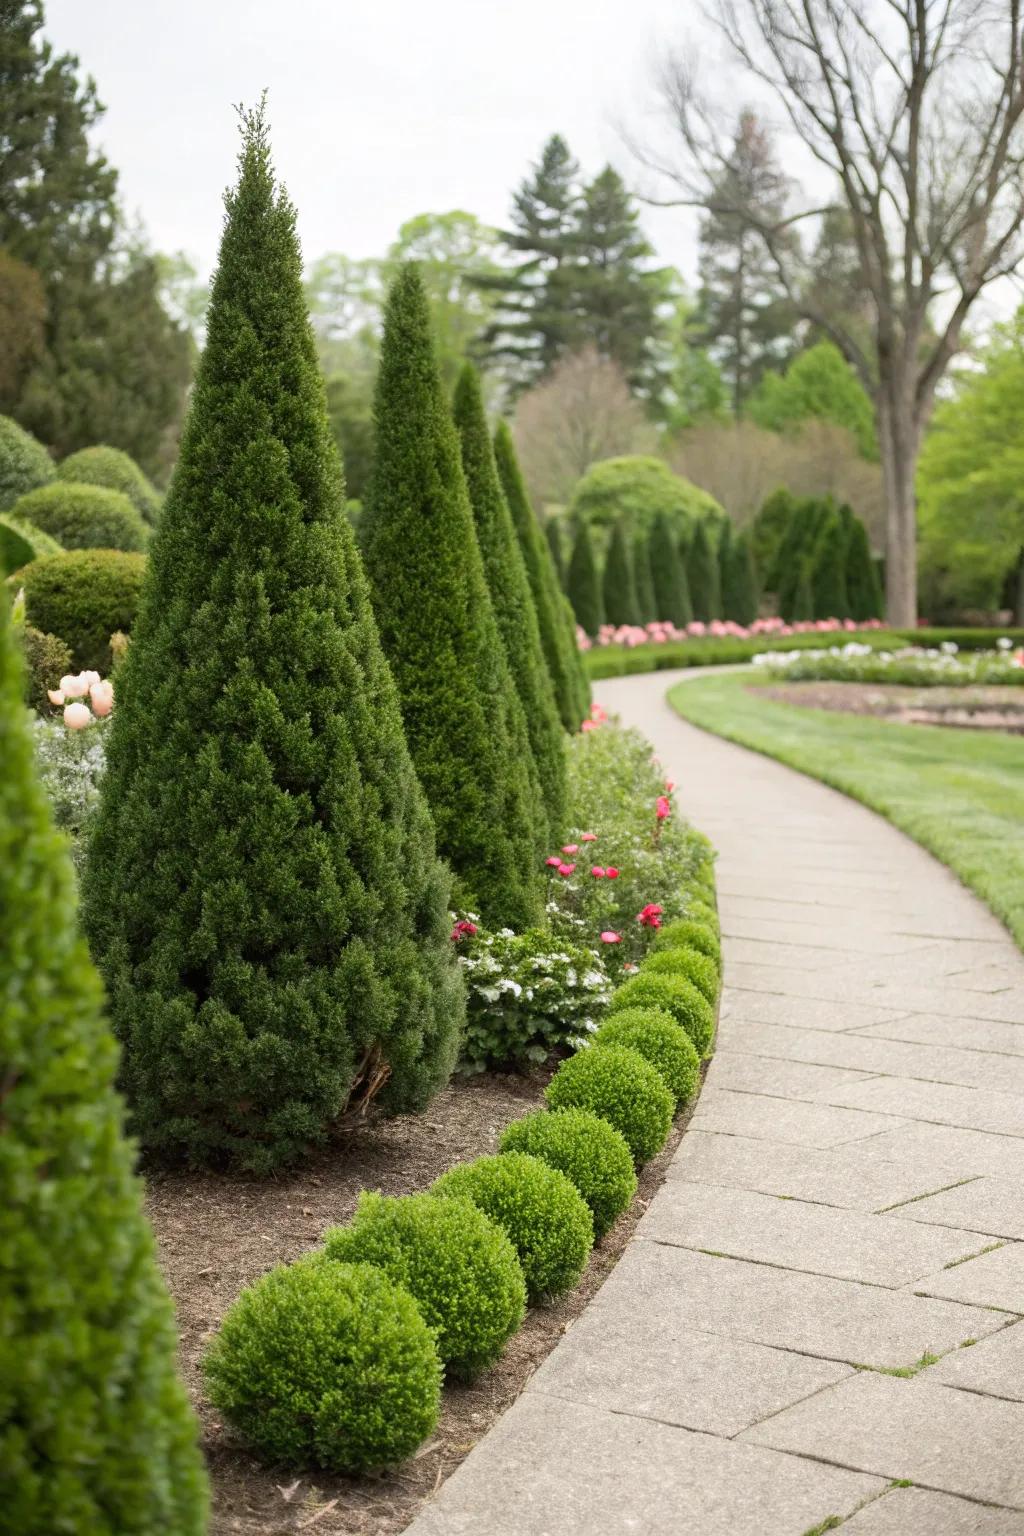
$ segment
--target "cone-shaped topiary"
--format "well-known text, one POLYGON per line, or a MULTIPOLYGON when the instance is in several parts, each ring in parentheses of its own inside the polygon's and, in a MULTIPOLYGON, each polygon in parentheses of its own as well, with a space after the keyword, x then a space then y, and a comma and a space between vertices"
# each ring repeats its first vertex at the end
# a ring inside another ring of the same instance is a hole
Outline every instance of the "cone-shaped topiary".
POLYGON ((375 403, 376 445, 373 473, 364 508, 361 536, 383 646, 396 679, 410 751, 433 814, 439 847, 459 877, 458 903, 479 911, 490 925, 524 928, 540 917, 542 893, 537 852, 542 835, 529 773, 530 749, 521 705, 511 678, 488 590, 455 432, 436 363, 427 296, 416 267, 403 265, 388 294, 375 403))
POLYGON ((605 619, 603 595, 588 523, 581 523, 577 530, 567 575, 567 592, 577 622, 588 635, 595 636, 605 619))
POLYGON ((694 984, 713 1008, 717 1003, 720 987, 720 978, 717 964, 712 957, 700 951, 684 945, 678 945, 653 952, 644 959, 643 974, 655 974, 682 975, 694 984))
POLYGON ((698 519, 687 548, 686 566, 689 589, 694 618, 705 623, 720 616, 720 597, 717 555, 707 531, 704 520, 698 519))
POLYGON ((88 933, 108 986, 138 1133, 152 1148, 199 1162, 231 1160, 259 1172, 295 1158, 321 1138, 346 1105, 374 1097, 389 1112, 420 1108, 450 1075, 462 1022, 462 989, 448 936, 447 880, 435 852, 429 814, 404 743, 397 694, 380 649, 363 575, 344 513, 341 480, 304 303, 294 210, 274 183, 262 110, 245 117, 239 186, 230 194, 203 355, 175 475, 155 537, 143 604, 118 681, 103 793, 83 886, 88 933))
POLYGON ((542 649, 537 618, 524 561, 497 471, 479 380, 475 369, 467 362, 460 375, 454 396, 454 417, 460 440, 462 461, 486 577, 511 676, 521 703, 540 795, 539 819, 546 846, 561 841, 566 809, 565 741, 552 684, 542 649))
POLYGON ((36 782, 20 667, 3 597, 0 593, 0 1051, 4 1076, 0 1159, 0 1313, 0 1483, 4 1492, 0 1527, 19 1536, 96 1536, 102 1530, 132 1536, 199 1536, 206 1530, 206 1492, 194 1421, 173 1365, 176 1343, 171 1305, 161 1280, 113 1084, 118 1051, 101 1014, 101 987, 76 930, 73 874, 63 840, 53 831, 43 791, 36 782))
POLYGON ((749 536, 746 532, 737 533, 728 525, 728 533, 724 534, 720 551, 722 617, 745 626, 751 625, 758 616, 759 597, 755 564, 749 536))
POLYGON ((646 534, 638 531, 634 536, 632 546, 632 555, 639 621, 644 624, 659 620, 662 616, 656 611, 657 607, 652 576, 650 543, 646 534))
POLYGON ((605 622, 615 625, 635 625, 641 621, 631 546, 622 520, 614 523, 607 552, 602 581, 602 597, 605 622))
POLYGON ((693 618, 688 583, 675 532, 665 513, 659 513, 654 522, 650 537, 650 562, 657 620, 685 627, 693 618))
POLYGON ((625 1046, 635 1050, 658 1071, 677 1104, 687 1103, 696 1091, 700 1076, 700 1060, 690 1038, 669 1013, 657 1008, 622 1009, 610 1015, 593 1036, 593 1045, 600 1047, 612 1045, 625 1046))
POLYGON ((202 1365, 211 1400, 263 1460, 297 1468, 314 1464, 336 1473, 357 1474, 389 1467, 409 1456, 438 1423, 442 1370, 431 1331, 410 1294, 374 1265, 335 1262, 316 1252, 292 1264, 278 1266, 246 1288, 229 1311, 202 1365))
POLYGON ((563 725, 567 730, 575 732, 590 712, 590 688, 576 641, 576 619, 553 563, 549 549, 532 510, 508 425, 502 420, 495 430, 494 447, 498 471, 523 555, 536 609, 542 644, 563 725))
POLYGON ((590 1207, 596 1238, 602 1237, 631 1202, 637 1190, 637 1179, 630 1150, 620 1132, 593 1112, 584 1109, 567 1108, 553 1111, 535 1111, 509 1124, 498 1145, 501 1153, 520 1152, 536 1157, 567 1176, 590 1207))
POLYGON ((57 473, 61 480, 97 486, 118 491, 127 496, 148 524, 153 525, 158 520, 160 509, 160 496, 145 474, 127 453, 109 446, 99 445, 79 450, 60 463, 57 473))
POLYGON ((560 585, 564 590, 566 571, 565 553, 562 532, 562 525, 558 518, 549 516, 546 520, 544 526, 544 532, 550 552, 556 575, 560 585))
POLYGON ((715 1020, 714 1009, 696 985, 681 975, 658 973, 642 968, 639 974, 633 976, 615 991, 608 1007, 611 1013, 633 1008, 657 1008, 668 1012, 690 1037, 699 1055, 703 1058, 709 1054, 714 1034, 715 1020))
POLYGON ((581 1108, 597 1114, 621 1133, 637 1165, 649 1161, 664 1145, 671 1127, 674 1105, 672 1096, 659 1072, 635 1050, 622 1045, 609 1045, 599 1048, 589 1047, 564 1060, 544 1093, 550 1109, 581 1108))
POLYGON ((883 602, 877 567, 871 555, 867 531, 860 519, 854 517, 850 524, 846 555, 845 577, 850 617, 858 622, 881 617, 883 613, 883 602))
POLYGON ((473 1204, 425 1193, 394 1198, 363 1192, 350 1227, 332 1229, 325 1235, 325 1253, 335 1261, 374 1264, 411 1294, 435 1335, 439 1356, 454 1374, 467 1379, 493 1364, 525 1316, 526 1286, 516 1252, 505 1232, 473 1204))
POLYGON ((713 959, 720 969, 721 963, 721 946, 715 927, 703 921, 680 919, 668 924, 656 933, 653 944, 654 952, 675 947, 687 947, 695 949, 713 959))
POLYGON ((0 512, 9 510, 22 495, 55 479, 57 470, 45 447, 11 418, 0 415, 0 512))
POLYGON ((813 612, 813 618, 824 619, 833 618, 844 619, 850 615, 846 588, 847 530, 837 511, 830 511, 819 531, 810 566, 813 612))

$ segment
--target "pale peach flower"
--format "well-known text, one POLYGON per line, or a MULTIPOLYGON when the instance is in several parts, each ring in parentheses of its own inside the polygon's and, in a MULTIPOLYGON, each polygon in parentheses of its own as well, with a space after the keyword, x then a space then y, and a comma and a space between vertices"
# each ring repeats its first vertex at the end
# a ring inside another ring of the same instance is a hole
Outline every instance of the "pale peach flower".
POLYGON ((65 702, 65 697, 64 692, 60 689, 55 690, 48 690, 47 695, 50 702, 55 706, 62 706, 65 702))
POLYGON ((66 705, 63 715, 65 725, 72 730, 79 730, 89 725, 93 718, 88 706, 83 703, 74 702, 66 705))
POLYGON ((100 674, 93 670, 87 670, 82 672, 81 676, 88 686, 90 686, 101 681, 100 674))
POLYGON ((96 716, 101 717, 108 716, 112 711, 114 700, 113 684, 107 680, 97 680, 91 684, 89 692, 92 708, 96 716))
POLYGON ((84 675, 69 675, 64 676, 60 679, 59 688, 64 695, 66 699, 75 699, 84 697, 88 691, 89 684, 84 675))

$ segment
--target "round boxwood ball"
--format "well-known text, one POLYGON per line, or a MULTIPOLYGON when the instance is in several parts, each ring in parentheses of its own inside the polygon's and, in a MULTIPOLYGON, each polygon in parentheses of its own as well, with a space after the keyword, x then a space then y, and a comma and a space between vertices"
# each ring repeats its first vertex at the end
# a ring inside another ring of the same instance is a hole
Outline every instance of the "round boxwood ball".
POLYGON ((428 1325, 434 1330, 439 1354, 453 1373, 466 1379, 493 1364, 525 1315, 526 1287, 517 1255, 506 1233, 472 1203, 426 1194, 392 1198, 363 1192, 351 1226, 327 1232, 324 1251, 331 1260, 375 1264, 412 1295, 428 1325))
POLYGON ((498 1144, 502 1153, 526 1153, 539 1159, 568 1177, 590 1208, 596 1238, 602 1237, 631 1202, 638 1187, 631 1152, 620 1132, 592 1111, 577 1107, 553 1111, 537 1110, 510 1124, 498 1144))
POLYGON ((34 490, 21 497, 12 510, 14 516, 21 518, 52 537, 65 549, 103 548, 138 552, 145 551, 149 538, 149 528, 130 499, 120 492, 93 485, 58 481, 34 490))
POLYGON ((243 1291, 227 1315, 202 1364, 211 1401, 263 1460, 296 1466, 317 1465, 334 1472, 356 1474, 390 1466, 411 1454, 437 1424, 442 1372, 432 1333, 411 1296, 373 1265, 336 1263, 318 1253, 269 1272, 243 1291))
POLYGON ((586 1047, 563 1062, 546 1090, 545 1099, 552 1110, 572 1107, 588 1109, 610 1123, 624 1138, 636 1163, 645 1163, 663 1147, 671 1128, 674 1106, 672 1096, 659 1073, 636 1051, 625 1046, 607 1045, 600 1048, 586 1047))
POLYGON ((651 953, 644 961, 643 972, 647 974, 672 974, 684 976, 694 984, 713 1008, 717 1002, 720 983, 718 967, 710 956, 696 949, 681 945, 651 953))
POLYGON ((687 901, 683 920, 693 921, 711 930, 716 937, 720 937, 720 921, 718 912, 712 904, 699 896, 687 901))
POLYGON ((712 958, 720 968, 721 962, 721 946, 717 935, 707 924, 691 919, 682 919, 668 924, 656 933, 653 946, 656 951, 677 947, 686 947, 696 949, 712 958))
POLYGON ((629 1007, 658 1008, 668 1012, 690 1037, 698 1053, 702 1058, 709 1053, 714 1031, 714 1011, 699 989, 684 976, 673 974, 667 975, 648 972, 645 966, 637 975, 633 976, 613 993, 608 1010, 613 1013, 629 1007))
POLYGON ((567 1176, 539 1159, 519 1152, 485 1157, 452 1169, 433 1185, 434 1193, 471 1201, 506 1232, 518 1255, 531 1302, 563 1293, 577 1283, 587 1263, 594 1239, 592 1218, 585 1202, 567 1176))
POLYGON ((650 1008, 623 1009, 609 1016, 593 1038, 593 1044, 602 1047, 613 1045, 630 1047, 635 1050, 658 1071, 677 1104, 683 1104, 693 1097, 700 1079, 700 1060, 689 1036, 666 1011, 650 1008))

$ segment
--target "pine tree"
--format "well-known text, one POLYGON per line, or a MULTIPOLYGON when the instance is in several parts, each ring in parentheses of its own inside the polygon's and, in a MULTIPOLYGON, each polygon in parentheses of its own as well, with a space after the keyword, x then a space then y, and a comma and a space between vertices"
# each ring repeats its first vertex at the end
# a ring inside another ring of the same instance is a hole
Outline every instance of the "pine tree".
POLYGON ((401 268, 388 293, 375 402, 376 440, 374 466, 364 511, 363 546, 382 642, 398 686, 409 747, 434 817, 439 847, 458 877, 460 904, 474 906, 488 924, 522 929, 539 920, 542 908, 541 861, 537 855, 543 830, 537 823, 528 767, 530 751, 521 705, 510 675, 486 581, 455 430, 436 364, 428 303, 417 269, 411 264, 401 268))
POLYGON ((767 586, 778 594, 780 614, 786 617, 786 603, 792 604, 804 561, 813 555, 818 534, 832 504, 827 499, 807 497, 795 501, 785 530, 777 543, 774 558, 767 579, 767 586))
POLYGON ((691 622, 693 615, 685 569, 672 524, 666 514, 660 512, 655 519, 650 538, 650 564, 658 620, 670 622, 681 628, 691 622))
POLYGON ((871 555, 867 531, 862 521, 854 516, 850 526, 847 544, 845 573, 848 604, 850 617, 858 622, 881 617, 883 612, 883 602, 877 567, 871 555))
POLYGON ((638 530, 634 535, 632 546, 632 554, 635 585, 640 622, 647 623, 657 620, 660 616, 657 612, 652 573, 650 545, 648 536, 638 530))
POLYGON ((768 495, 755 516, 752 531, 753 551, 759 579, 772 590, 776 590, 774 582, 777 578, 776 560, 781 543, 788 530, 798 501, 788 489, 780 487, 768 495))
POLYGON ((688 546, 686 570, 692 607, 695 619, 706 623, 720 616, 720 585, 716 550, 707 532, 704 519, 698 519, 688 546))
POLYGON ((178 464, 153 544, 141 608, 119 679, 103 793, 84 883, 84 916, 93 951, 107 983, 138 1133, 159 1152, 265 1170, 294 1158, 320 1139, 347 1105, 371 1099, 393 1112, 420 1108, 447 1079, 458 1048, 462 992, 448 941, 447 881, 403 736, 398 696, 382 654, 363 575, 343 509, 343 489, 304 302, 294 210, 274 180, 262 107, 244 118, 238 185, 230 192, 203 354, 178 464))
POLYGON ((818 534, 810 565, 813 617, 817 619, 844 619, 850 615, 846 587, 846 569, 848 534, 842 518, 836 510, 830 510, 823 522, 818 534))
POLYGON ((532 762, 538 777, 541 801, 538 817, 548 849, 559 842, 564 829, 566 805, 566 774, 564 736, 540 638, 539 628, 524 561, 500 481, 488 428, 479 378, 471 364, 466 363, 459 378, 454 397, 454 421, 459 432, 463 466, 489 591, 513 682, 521 702, 532 762))
POLYGON ((505 421, 500 421, 495 431, 494 448, 499 475, 524 559, 537 614, 542 646, 554 689, 560 717, 566 730, 575 732, 590 712, 590 689, 576 641, 576 615, 558 580, 549 549, 531 507, 509 427, 505 421))
POLYGON ((722 574, 722 617, 748 627, 757 618, 759 602, 756 571, 749 533, 733 531, 723 541, 720 559, 722 574))
POLYGON ((567 576, 568 595, 578 624, 589 636, 595 636, 605 619, 602 585, 598 573, 589 527, 585 522, 578 527, 567 576))
POLYGON ((613 525, 606 555, 602 581, 602 594, 605 622, 615 625, 635 625, 641 621, 631 546, 624 523, 620 520, 613 525))
POLYGON ((176 1372, 173 1310, 160 1275, 114 1085, 117 1049, 102 1015, 102 989, 76 928, 74 878, 65 843, 53 830, 44 794, 36 779, 20 671, 5 602, 0 594, 0 1031, 0 1057, 4 1064, 2 1157, 4 1198, 0 1205, 0 1379, 3 1383, 0 1450, 3 1530, 23 1536, 95 1536, 102 1531, 128 1536, 203 1536, 208 1497, 194 1419, 176 1372))
POLYGON ((566 575, 566 568, 564 546, 561 522, 555 517, 550 516, 545 520, 544 531, 559 584, 564 591, 566 575))

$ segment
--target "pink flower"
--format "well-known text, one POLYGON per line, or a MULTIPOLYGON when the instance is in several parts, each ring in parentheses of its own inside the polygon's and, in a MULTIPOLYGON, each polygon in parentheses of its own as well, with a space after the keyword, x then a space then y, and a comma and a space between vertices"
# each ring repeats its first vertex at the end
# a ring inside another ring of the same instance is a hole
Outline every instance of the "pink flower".
POLYGON ((475 936, 478 931, 477 925, 467 920, 460 920, 455 923, 451 932, 451 938, 452 942, 458 943, 464 938, 475 936))
POLYGON ((662 821, 670 816, 671 812, 671 803, 666 795, 662 795, 658 797, 656 804, 656 813, 658 821, 662 821))
POLYGON ((66 699, 75 699, 84 697, 88 691, 89 683, 84 675, 65 675, 60 679, 59 690, 66 699))
POLYGON ((60 689, 55 690, 48 690, 47 695, 50 702, 55 706, 62 706, 65 702, 65 693, 60 689))
POLYGON ((637 972, 639 968, 634 962, 625 962, 622 968, 624 972, 631 973, 637 972))
POLYGON ((558 868, 562 865, 562 861, 561 857, 557 855, 553 855, 548 857, 545 861, 546 867, 558 868))
POLYGON ((606 874, 606 871, 604 867, 595 865, 591 869, 591 875, 595 878, 604 878, 606 874))
POLYGON ((557 873, 563 878, 568 878, 574 871, 576 867, 574 863, 559 863, 557 873))
POLYGON ((601 933, 600 937, 602 942, 609 944, 616 944, 621 942, 621 936, 613 930, 606 930, 601 933))
POLYGON ((661 905, 648 903, 636 917, 636 921, 642 926, 657 928, 661 926, 661 916, 663 909, 661 905))
POLYGON ((92 721, 92 715, 88 707, 84 703, 77 702, 66 704, 63 715, 64 723, 70 730, 79 730, 89 725, 92 721))
POLYGON ((607 711, 603 706, 595 702, 592 707, 591 714, 592 719, 598 723, 604 723, 607 719, 607 711))
POLYGON ((571 843, 566 845, 562 845, 561 851, 564 854, 570 855, 578 852, 579 844, 571 843))
POLYGON ((671 794, 675 787, 675 781, 666 778, 664 786, 666 794, 671 794))
POLYGON ((582 722, 581 727, 581 731, 588 732, 597 728, 597 722, 587 719, 582 722))
POLYGON ((108 681, 97 680, 90 685, 89 693, 93 711, 97 716, 102 717, 108 716, 112 711, 114 700, 113 685, 108 681))
POLYGON ((597 840, 597 834, 590 832, 586 832, 581 835, 581 842, 585 843, 592 842, 597 840))
POLYGON ((617 879, 619 875, 619 871, 617 867, 608 866, 605 870, 605 876, 609 879, 617 879))

